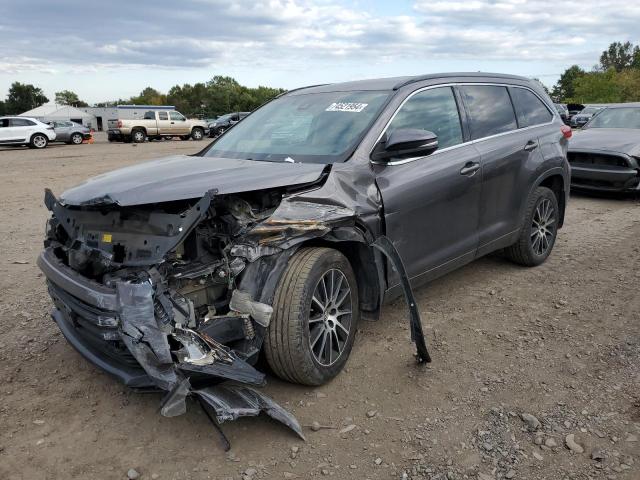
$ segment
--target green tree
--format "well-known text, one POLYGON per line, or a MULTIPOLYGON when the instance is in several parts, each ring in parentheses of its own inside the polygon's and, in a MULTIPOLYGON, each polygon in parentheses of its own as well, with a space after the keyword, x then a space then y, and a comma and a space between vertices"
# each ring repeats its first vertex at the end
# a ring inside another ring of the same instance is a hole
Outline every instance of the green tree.
POLYGON ((242 85, 233 78, 226 76, 215 76, 206 83, 185 84, 172 86, 166 95, 150 87, 145 88, 139 95, 126 100, 99 103, 95 106, 109 106, 127 103, 135 104, 161 105, 172 104, 182 113, 188 116, 197 116, 212 117, 237 111, 251 111, 285 91, 283 89, 260 86, 256 88, 250 88, 242 85))
POLYGON ((580 77, 575 80, 573 96, 568 99, 571 103, 616 103, 625 101, 623 98, 623 90, 618 78, 619 75, 615 68, 611 68, 603 72, 590 72, 580 77))
POLYGON ((22 84, 18 82, 14 82, 11 86, 5 102, 5 109, 7 114, 20 114, 49 102, 47 97, 46 97, 41 89, 30 84, 22 84))
POLYGON ((63 90, 55 93, 55 103, 62 105, 69 105, 79 107, 86 107, 89 105, 85 102, 80 100, 77 94, 69 90, 63 90))
POLYGON ((193 85, 187 84, 180 86, 177 85, 171 88, 167 95, 167 102, 172 105, 183 114, 191 116, 206 115, 209 110, 209 92, 205 83, 197 83, 193 85))
POLYGON ((0 116, 7 115, 6 108, 5 102, 0 100, 0 116))
POLYGON ((640 69, 626 69, 618 73, 614 68, 611 68, 604 72, 597 71, 588 73, 576 80, 574 96, 571 100, 577 103, 615 103, 636 102, 640 101, 640 69))
POLYGON ((551 91, 551 95, 555 101, 564 102, 575 96, 574 88, 574 84, 577 79, 585 75, 585 71, 577 65, 570 66, 572 67, 567 68, 551 91))
POLYGON ((608 49, 602 52, 600 59, 599 69, 602 71, 606 71, 612 68, 619 72, 625 69, 630 68, 635 64, 637 67, 640 62, 640 48, 627 41, 626 43, 614 42, 609 45, 608 49))
POLYGON ((137 105, 165 105, 167 102, 166 95, 162 94, 156 90, 150 87, 146 87, 139 95, 135 97, 130 97, 132 98, 128 101, 132 104, 137 105))

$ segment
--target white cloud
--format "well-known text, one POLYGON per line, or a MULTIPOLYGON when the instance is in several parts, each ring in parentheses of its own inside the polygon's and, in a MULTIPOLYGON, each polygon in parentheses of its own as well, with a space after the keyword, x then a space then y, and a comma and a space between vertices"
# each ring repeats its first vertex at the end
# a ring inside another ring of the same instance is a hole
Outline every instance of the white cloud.
POLYGON ((49 71, 63 65, 67 70, 86 71, 124 67, 200 68, 211 67, 219 71, 239 66, 259 65, 263 68, 282 68, 303 63, 314 69, 335 61, 369 64, 373 61, 413 60, 420 62, 436 59, 476 59, 504 61, 549 61, 571 63, 596 63, 600 51, 613 41, 638 40, 635 32, 640 18, 640 3, 618 0, 567 0, 560 4, 555 0, 497 0, 443 1, 415 0, 412 15, 382 15, 335 0, 188 0, 177 3, 167 0, 155 0, 153 8, 137 5, 138 16, 132 14, 129 2, 117 1, 95 3, 89 8, 78 9, 73 1, 30 0, 28 10, 12 2, 0 2, 0 73, 49 71))

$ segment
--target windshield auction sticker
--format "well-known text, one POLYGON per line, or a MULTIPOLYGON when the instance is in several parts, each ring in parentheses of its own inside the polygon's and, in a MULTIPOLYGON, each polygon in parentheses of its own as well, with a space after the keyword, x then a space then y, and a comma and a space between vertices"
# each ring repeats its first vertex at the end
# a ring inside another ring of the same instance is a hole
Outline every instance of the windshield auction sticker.
POLYGON ((332 103, 325 111, 332 112, 347 112, 358 113, 363 111, 369 104, 363 103, 332 103))

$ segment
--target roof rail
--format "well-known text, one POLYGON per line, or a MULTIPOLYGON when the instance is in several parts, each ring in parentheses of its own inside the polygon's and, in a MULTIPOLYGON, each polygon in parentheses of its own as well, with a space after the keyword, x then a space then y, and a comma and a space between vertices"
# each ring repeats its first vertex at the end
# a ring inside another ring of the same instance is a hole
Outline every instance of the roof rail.
POLYGON ((427 80, 439 78, 462 77, 485 77, 506 78, 522 80, 527 78, 521 76, 506 74, 501 74, 482 72, 455 72, 457 73, 437 74, 430 74, 412 77, 400 82, 393 87, 393 90, 397 90, 405 86, 415 83, 427 80))

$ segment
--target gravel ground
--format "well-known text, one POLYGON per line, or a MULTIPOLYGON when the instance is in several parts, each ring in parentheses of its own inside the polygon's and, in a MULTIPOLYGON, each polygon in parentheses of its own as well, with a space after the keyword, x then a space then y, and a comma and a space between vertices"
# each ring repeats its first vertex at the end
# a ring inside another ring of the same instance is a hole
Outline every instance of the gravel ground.
POLYGON ((159 395, 132 393, 80 357, 64 340, 48 314, 51 305, 34 260, 41 248, 47 213, 42 203, 45 186, 59 193, 89 176, 154 157, 176 153, 195 153, 205 142, 164 141, 138 145, 109 144, 100 135, 94 145, 48 147, 44 152, 18 148, 0 148, 0 225, 0 412, 0 479, 80 478, 239 479, 323 477, 369 479, 640 479, 640 205, 636 200, 573 196, 552 257, 542 266, 532 269, 519 268, 496 255, 478 261, 416 292, 434 362, 426 367, 415 365, 404 304, 400 300, 385 307, 378 323, 362 322, 348 368, 331 383, 319 388, 293 386, 270 377, 266 391, 296 415, 305 427, 317 422, 327 427, 315 432, 306 427, 307 443, 300 441, 284 427, 268 418, 248 419, 222 425, 232 444, 231 453, 224 454, 205 415, 192 403, 186 415, 168 419, 158 415, 159 395))

